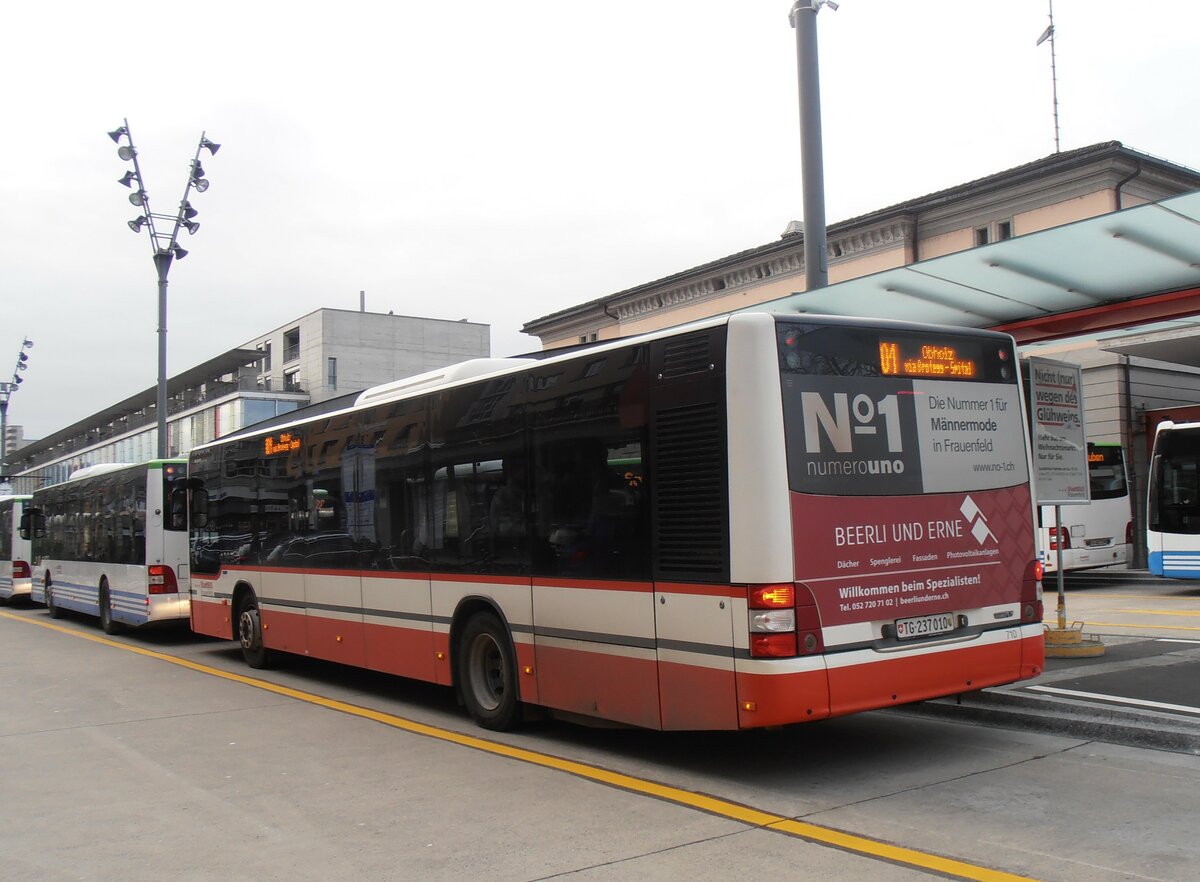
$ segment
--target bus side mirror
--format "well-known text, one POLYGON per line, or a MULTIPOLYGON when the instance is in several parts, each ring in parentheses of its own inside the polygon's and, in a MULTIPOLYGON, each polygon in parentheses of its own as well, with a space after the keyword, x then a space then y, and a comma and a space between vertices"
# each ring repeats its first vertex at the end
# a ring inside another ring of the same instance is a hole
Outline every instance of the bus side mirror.
POLYGON ((200 488, 191 489, 190 502, 190 519, 193 527, 202 528, 208 526, 209 516, 208 512, 209 504, 209 496, 207 490, 200 488))
POLYGON ((179 486, 172 490, 169 497, 169 529, 180 531, 187 529, 187 492, 185 487, 179 486))
POLYGON ((40 508, 29 508, 22 512, 19 528, 20 537, 25 540, 45 537, 45 518, 40 508))

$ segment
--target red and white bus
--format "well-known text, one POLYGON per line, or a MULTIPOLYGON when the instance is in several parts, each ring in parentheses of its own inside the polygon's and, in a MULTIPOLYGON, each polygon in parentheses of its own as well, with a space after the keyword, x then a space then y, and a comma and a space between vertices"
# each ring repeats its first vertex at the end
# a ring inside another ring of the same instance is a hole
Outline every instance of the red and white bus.
POLYGON ((1035 553, 1027 439, 1013 339, 991 332, 839 318, 745 313, 544 358, 469 362, 365 391, 351 409, 225 438, 191 452, 191 626, 199 633, 239 640, 248 664, 265 667, 275 652, 298 653, 456 687, 473 719, 487 728, 505 728, 518 722, 524 705, 658 729, 739 729, 814 720, 1013 682, 1040 674, 1043 662, 1041 582, 1035 553))

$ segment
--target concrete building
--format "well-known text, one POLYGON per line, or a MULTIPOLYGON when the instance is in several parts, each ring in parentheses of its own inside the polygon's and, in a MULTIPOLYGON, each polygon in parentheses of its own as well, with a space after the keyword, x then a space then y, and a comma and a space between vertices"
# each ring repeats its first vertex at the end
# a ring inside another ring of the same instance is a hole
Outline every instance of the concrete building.
MULTIPOLYGON (((372 386, 468 359, 490 355, 490 326, 478 323, 319 308, 168 379, 168 447, 171 455, 180 455, 219 436, 299 408, 344 399, 372 386)), ((15 492, 25 492, 66 479, 73 471, 91 464, 149 461, 157 452, 157 387, 149 388, 8 455, 15 492)))
POLYGON ((28 444, 33 442, 33 439, 26 439, 23 425, 7 425, 5 431, 5 451, 10 454, 15 451, 28 444))
MULTIPOLYGON (((1114 141, 1059 153, 1002 172, 830 225, 826 234, 829 284, 864 276, 1116 211, 1200 188, 1199 172, 1128 148, 1114 141)), ((804 241, 801 223, 791 222, 778 240, 526 322, 523 331, 539 338, 545 349, 642 333, 783 298, 805 290, 804 241)))

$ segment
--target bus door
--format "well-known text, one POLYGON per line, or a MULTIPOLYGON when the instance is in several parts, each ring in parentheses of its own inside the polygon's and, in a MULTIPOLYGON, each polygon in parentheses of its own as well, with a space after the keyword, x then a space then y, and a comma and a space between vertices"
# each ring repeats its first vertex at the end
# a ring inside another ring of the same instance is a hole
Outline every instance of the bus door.
POLYGON ((364 454, 373 452, 355 448, 352 436, 327 440, 318 446, 315 472, 304 488, 303 531, 294 536, 289 549, 284 552, 286 566, 301 565, 304 573, 304 605, 307 622, 308 653, 321 658, 358 666, 366 666, 361 570, 362 549, 373 532, 373 506, 360 504, 358 489, 362 475, 364 454))

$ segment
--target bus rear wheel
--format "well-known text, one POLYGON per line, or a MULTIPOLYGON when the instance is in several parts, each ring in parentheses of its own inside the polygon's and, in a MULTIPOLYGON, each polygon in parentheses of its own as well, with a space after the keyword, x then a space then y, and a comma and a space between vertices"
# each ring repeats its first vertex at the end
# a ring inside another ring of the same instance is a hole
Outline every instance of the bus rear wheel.
POLYGON ((241 604, 237 620, 238 638, 245 662, 251 667, 257 669, 265 669, 270 667, 272 662, 272 653, 264 646, 260 612, 255 594, 250 593, 241 604))
POLYGON ((520 711, 514 650, 506 629, 498 617, 488 611, 474 614, 467 622, 458 645, 458 680, 463 700, 472 719, 481 727, 493 730, 505 730, 513 728, 519 721, 520 711))
POLYGON ((113 619, 109 586, 106 578, 101 580, 99 591, 99 607, 101 628, 105 633, 111 635, 117 634, 121 629, 120 625, 113 619))

